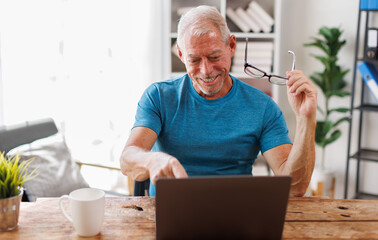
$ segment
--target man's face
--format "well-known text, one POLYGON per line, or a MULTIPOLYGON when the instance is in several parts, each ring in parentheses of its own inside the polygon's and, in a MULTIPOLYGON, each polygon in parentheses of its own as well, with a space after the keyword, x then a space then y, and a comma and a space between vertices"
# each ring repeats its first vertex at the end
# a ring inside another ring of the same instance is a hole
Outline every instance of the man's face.
POLYGON ((192 36, 188 32, 184 37, 184 41, 183 51, 179 50, 179 54, 186 67, 188 74, 192 80, 194 88, 199 94, 205 98, 210 99, 220 98, 228 93, 232 87, 232 81, 229 75, 229 72, 231 64, 231 58, 235 52, 236 42, 235 37, 231 36, 227 45, 222 39, 218 30, 215 29, 201 36, 192 36))

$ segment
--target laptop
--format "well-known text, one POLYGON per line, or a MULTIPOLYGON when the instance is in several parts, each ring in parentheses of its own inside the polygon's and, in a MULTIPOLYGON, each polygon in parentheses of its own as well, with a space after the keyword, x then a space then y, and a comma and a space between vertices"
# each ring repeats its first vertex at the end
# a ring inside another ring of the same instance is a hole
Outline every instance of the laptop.
POLYGON ((183 179, 164 178, 157 180, 156 187, 156 232, 157 240, 174 239, 281 239, 283 228, 291 181, 291 176, 223 176, 221 177, 195 177, 183 179))

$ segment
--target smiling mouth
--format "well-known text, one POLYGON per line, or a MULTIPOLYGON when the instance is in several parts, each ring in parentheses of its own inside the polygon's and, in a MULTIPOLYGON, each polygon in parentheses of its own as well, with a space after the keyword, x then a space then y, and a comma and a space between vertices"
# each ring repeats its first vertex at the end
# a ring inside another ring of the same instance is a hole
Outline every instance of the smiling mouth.
POLYGON ((216 75, 215 77, 199 78, 199 80, 200 80, 207 85, 210 85, 214 83, 217 79, 219 75, 216 75))

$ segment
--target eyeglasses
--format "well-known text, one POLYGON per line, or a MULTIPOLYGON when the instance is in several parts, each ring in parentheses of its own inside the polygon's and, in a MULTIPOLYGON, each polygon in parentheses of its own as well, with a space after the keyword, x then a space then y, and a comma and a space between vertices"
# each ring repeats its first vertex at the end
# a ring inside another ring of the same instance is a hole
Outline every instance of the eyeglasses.
MULTIPOLYGON (((264 71, 252 65, 247 63, 248 40, 248 38, 246 38, 245 55, 244 72, 248 75, 252 77, 252 78, 259 79, 266 77, 267 77, 270 83, 280 85, 285 85, 288 78, 272 74, 268 74, 264 71)), ((296 57, 294 52, 290 50, 289 49, 288 53, 293 55, 292 71, 295 69, 296 57)))

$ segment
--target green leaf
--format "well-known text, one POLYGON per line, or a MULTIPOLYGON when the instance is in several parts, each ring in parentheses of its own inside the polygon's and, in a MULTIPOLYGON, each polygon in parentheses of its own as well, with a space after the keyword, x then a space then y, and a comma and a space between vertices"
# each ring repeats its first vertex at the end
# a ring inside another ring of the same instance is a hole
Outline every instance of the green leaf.
POLYGON ((345 121, 349 121, 350 119, 350 117, 343 117, 341 118, 337 121, 334 123, 334 127, 338 126, 339 124, 345 121))
POLYGON ((325 146, 326 146, 331 143, 337 140, 341 135, 341 131, 339 130, 335 130, 331 135, 330 137, 326 139, 324 147, 325 146))
POLYGON ((324 90, 324 85, 322 81, 318 78, 315 76, 314 75, 310 76, 310 79, 314 81, 313 82, 322 90, 323 93, 325 89, 324 90))
POLYGON ((318 121, 317 123, 315 135, 315 142, 320 143, 324 142, 328 133, 332 128, 333 126, 332 122, 328 121, 318 121))
POLYGON ((21 187, 24 183, 37 175, 36 172, 37 168, 30 172, 29 171, 29 166, 34 159, 32 159, 21 161, 19 155, 17 155, 11 158, 5 157, 4 153, 0 153, 0 198, 6 198, 18 195, 21 187))
POLYGON ((344 113, 349 112, 350 109, 348 108, 333 108, 335 109, 330 109, 328 110, 328 114, 332 113, 330 112, 335 112, 344 113))
POLYGON ((326 27, 323 27, 319 29, 319 34, 322 35, 328 40, 332 39, 333 36, 331 32, 331 29, 326 27))
POLYGON ((330 65, 331 61, 327 58, 322 56, 314 56, 315 58, 316 59, 320 61, 325 67, 327 69, 331 68, 330 67, 330 65))
POLYGON ((323 40, 315 38, 313 38, 315 41, 311 43, 304 44, 304 46, 311 46, 316 47, 320 49, 325 53, 328 55, 329 53, 325 43, 323 40))

